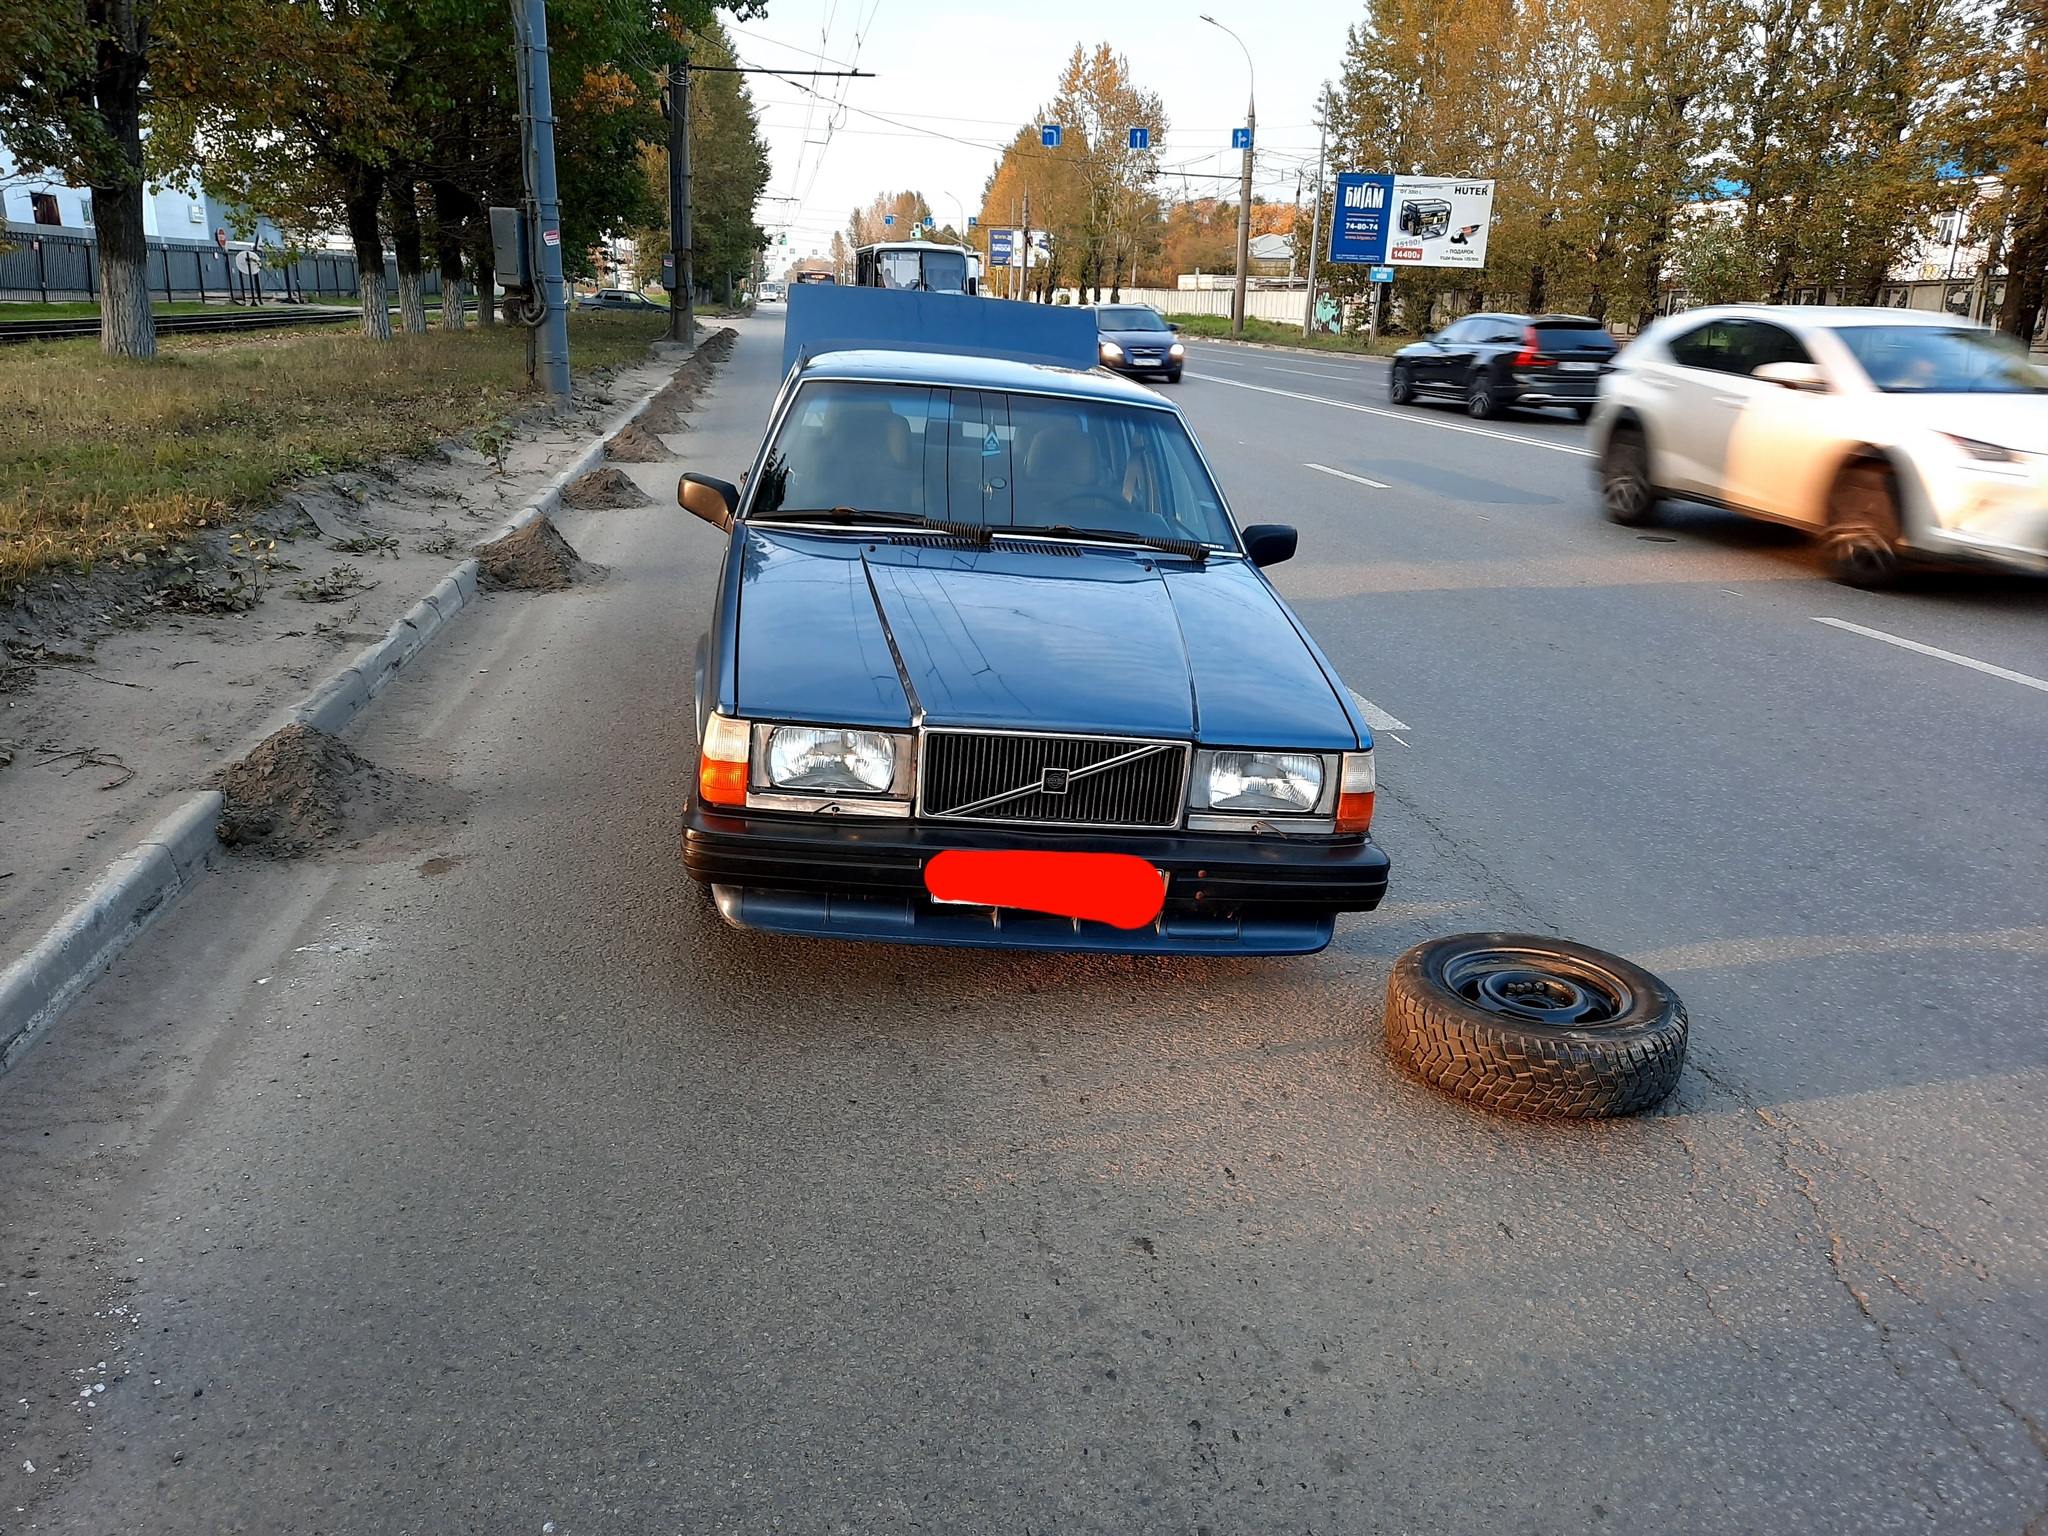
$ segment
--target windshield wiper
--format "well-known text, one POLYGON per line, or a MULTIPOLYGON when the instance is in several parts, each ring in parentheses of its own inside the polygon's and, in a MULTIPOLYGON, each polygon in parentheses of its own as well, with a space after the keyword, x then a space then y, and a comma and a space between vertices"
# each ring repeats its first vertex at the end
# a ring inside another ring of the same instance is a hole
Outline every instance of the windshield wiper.
POLYGON ((1197 563, 1204 562, 1212 552, 1211 547, 1199 541, 1173 539, 1119 530, 1079 527, 1061 524, 1045 526, 1002 526, 997 532, 1013 535, 1053 535, 1059 537, 1120 544, 1132 544, 1181 556, 1197 563))
POLYGON ((800 523, 824 523, 847 526, 859 523, 875 523, 916 528, 987 543, 992 532, 986 525, 956 522, 930 518, 922 515, 867 510, 841 506, 828 509, 777 510, 752 516, 750 522, 784 521, 800 523))

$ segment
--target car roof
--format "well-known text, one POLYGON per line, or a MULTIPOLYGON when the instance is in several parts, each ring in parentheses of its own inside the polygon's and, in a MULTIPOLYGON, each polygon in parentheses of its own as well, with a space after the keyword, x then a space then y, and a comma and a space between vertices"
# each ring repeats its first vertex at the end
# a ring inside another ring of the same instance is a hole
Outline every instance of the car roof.
POLYGON ((901 350, 863 349, 823 353, 807 362, 802 371, 802 378, 901 383, 1058 395, 1115 401, 1158 408, 1176 409, 1171 403, 1145 387, 1108 373, 1067 369, 990 357, 901 350))
POLYGON ((1735 317, 1763 319, 1781 323, 1827 327, 1904 324, 1980 329, 1980 323, 1942 312, 1871 306, 1839 306, 1743 304, 1710 306, 1680 312, 1668 318, 1681 322, 1735 317))

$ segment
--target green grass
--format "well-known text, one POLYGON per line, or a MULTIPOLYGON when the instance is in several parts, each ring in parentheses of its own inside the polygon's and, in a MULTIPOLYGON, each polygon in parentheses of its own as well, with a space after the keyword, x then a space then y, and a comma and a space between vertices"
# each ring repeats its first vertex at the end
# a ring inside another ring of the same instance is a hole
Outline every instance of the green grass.
MULTIPOLYGON (((287 330, 229 336, 165 336, 154 362, 107 358, 94 340, 10 343, 0 372, 0 594, 37 575, 160 551, 195 531, 263 508, 294 478, 423 450, 441 439, 494 423, 537 398, 525 391, 525 330, 504 325, 370 342, 345 329, 287 330)), ((572 367, 615 366, 639 361, 664 327, 661 315, 570 314, 572 367)))
MULTIPOLYGON (((0 302, 0 321, 58 319, 97 319, 101 309, 95 301, 74 302, 0 302)), ((231 313, 233 309, 224 303, 202 303, 195 301, 168 303, 157 301, 151 306, 156 315, 173 315, 231 313)))
MULTIPOLYGON (((1389 356, 1414 338, 1381 336, 1369 346, 1364 337, 1316 333, 1304 338, 1298 325, 1283 325, 1248 316, 1243 339, 1316 350, 1389 356)), ((1200 337, 1230 339, 1232 335, 1229 316, 1170 316, 1181 326, 1184 334, 1200 337)))

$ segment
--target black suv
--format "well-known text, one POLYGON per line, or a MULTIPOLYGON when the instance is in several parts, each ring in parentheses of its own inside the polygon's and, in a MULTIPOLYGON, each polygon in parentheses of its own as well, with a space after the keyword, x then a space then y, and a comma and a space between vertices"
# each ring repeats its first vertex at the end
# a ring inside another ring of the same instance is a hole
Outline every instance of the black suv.
POLYGON ((1401 349, 1393 358, 1388 391, 1393 403, 1406 404, 1424 396, 1447 396, 1460 400, 1472 417, 1491 419, 1516 406, 1569 408, 1582 422, 1591 415, 1600 380, 1620 348, 1598 320, 1583 316, 1480 313, 1464 317, 1443 330, 1401 349))

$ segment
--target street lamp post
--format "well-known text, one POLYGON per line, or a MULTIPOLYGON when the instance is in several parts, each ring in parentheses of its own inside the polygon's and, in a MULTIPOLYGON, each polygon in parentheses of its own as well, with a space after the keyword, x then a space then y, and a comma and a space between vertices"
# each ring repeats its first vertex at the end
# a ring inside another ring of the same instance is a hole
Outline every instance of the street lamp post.
POLYGON ((1246 122, 1247 141, 1243 152, 1232 322, 1232 335, 1243 336, 1245 328, 1247 278, 1255 130, 1255 73, 1249 50, 1236 33, 1208 14, 1202 14, 1200 19, 1226 32, 1238 45, 1246 58, 1248 73, 1248 104, 1246 122))

